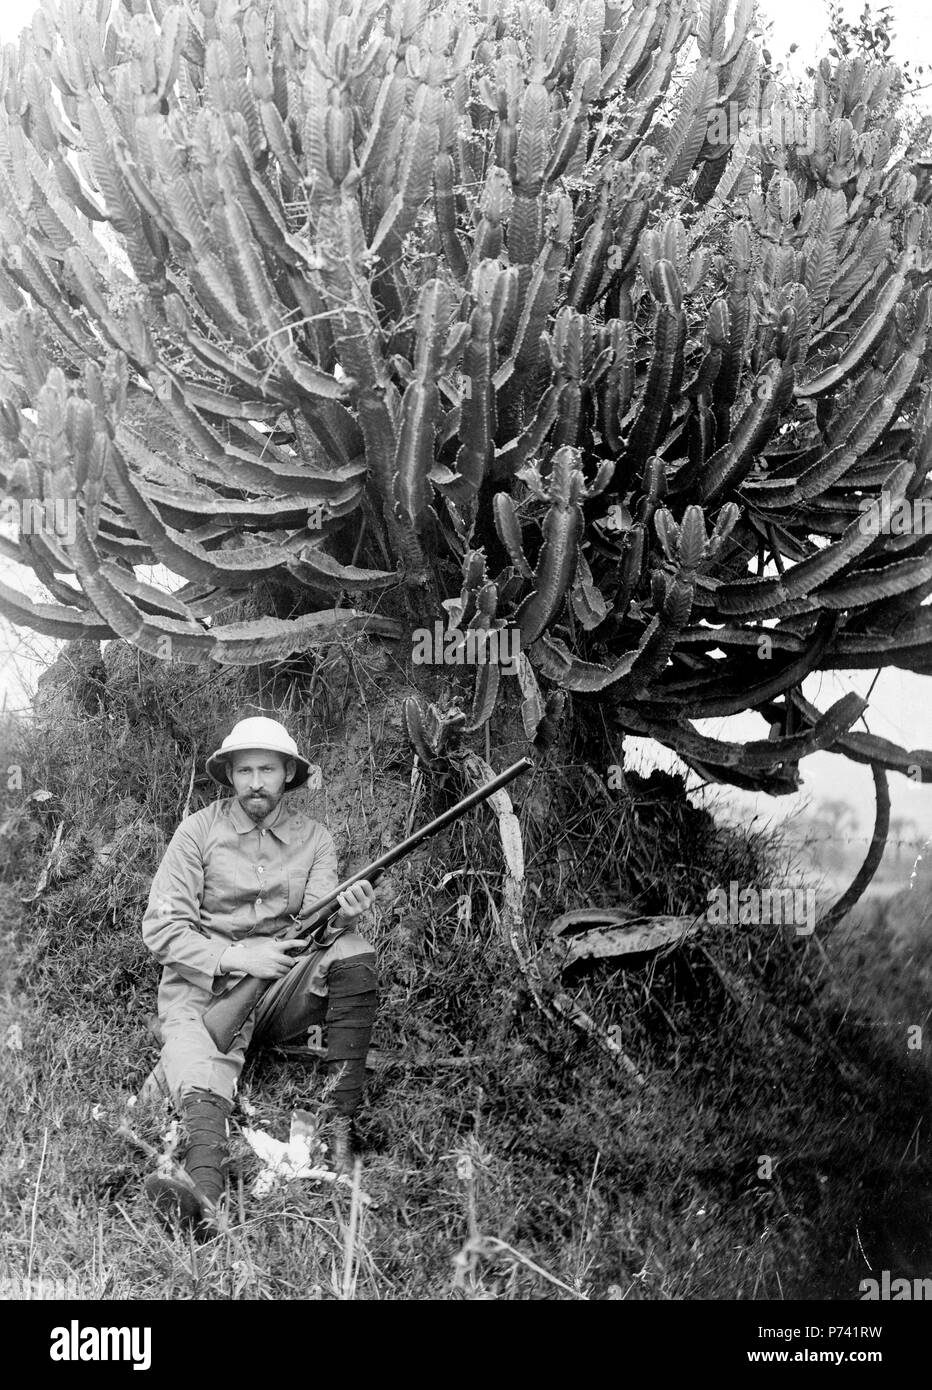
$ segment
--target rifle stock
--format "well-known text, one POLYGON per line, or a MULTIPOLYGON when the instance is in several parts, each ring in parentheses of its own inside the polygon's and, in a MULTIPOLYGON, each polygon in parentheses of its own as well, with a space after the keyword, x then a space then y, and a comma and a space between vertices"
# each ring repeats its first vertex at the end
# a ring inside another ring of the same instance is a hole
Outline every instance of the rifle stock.
MULTIPOLYGON (((481 803, 519 775, 533 766, 532 759, 525 757, 479 788, 368 865, 351 875, 312 907, 307 917, 279 936, 278 939, 308 938, 312 941, 321 936, 342 893, 354 883, 364 880, 375 882, 383 872, 404 857, 419 844, 459 818, 474 806, 481 803)), ((207 1031, 220 1051, 228 1053, 235 1037, 251 1014, 267 989, 277 981, 246 976, 223 995, 208 1005, 202 1017, 207 1031)))

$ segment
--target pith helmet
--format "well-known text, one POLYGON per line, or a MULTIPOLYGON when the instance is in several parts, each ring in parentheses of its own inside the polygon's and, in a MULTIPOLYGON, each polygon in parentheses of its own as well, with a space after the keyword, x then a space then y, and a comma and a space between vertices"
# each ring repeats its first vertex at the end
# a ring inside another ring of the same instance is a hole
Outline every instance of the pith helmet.
POLYGON ((294 758, 297 765, 293 778, 286 783, 286 790, 291 790, 304 785, 310 775, 311 765, 299 752, 295 741, 280 722, 262 716, 246 718, 237 722, 218 748, 207 758, 206 769, 212 779, 228 789, 232 785, 228 772, 228 758, 231 753, 253 749, 278 752, 284 756, 294 758))

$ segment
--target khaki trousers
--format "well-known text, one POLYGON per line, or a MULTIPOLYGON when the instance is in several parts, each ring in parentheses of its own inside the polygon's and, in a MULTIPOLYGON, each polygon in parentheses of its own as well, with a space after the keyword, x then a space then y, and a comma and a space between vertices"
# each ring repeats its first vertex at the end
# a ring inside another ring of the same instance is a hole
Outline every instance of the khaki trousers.
POLYGON ((183 998, 178 998, 177 980, 172 982, 166 1000, 160 987, 159 1020, 162 1037, 161 1068, 173 1101, 179 1106, 185 1094, 194 1089, 204 1089, 232 1101, 250 1044, 302 1042, 311 1028, 325 1024, 328 998, 327 976, 336 961, 348 961, 365 968, 373 990, 376 986, 375 954, 372 947, 361 935, 345 930, 329 947, 312 949, 298 961, 291 971, 268 989, 235 1038, 229 1053, 220 1052, 201 1020, 205 1007, 219 997, 190 983, 183 998))

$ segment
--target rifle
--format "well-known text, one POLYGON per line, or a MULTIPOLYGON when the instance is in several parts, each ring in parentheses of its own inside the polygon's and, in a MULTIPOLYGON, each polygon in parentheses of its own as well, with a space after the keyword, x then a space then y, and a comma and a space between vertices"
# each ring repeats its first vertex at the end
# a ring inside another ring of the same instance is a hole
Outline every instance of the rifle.
MULTIPOLYGON (((461 817, 469 810, 487 799, 533 765, 533 761, 526 756, 476 790, 366 866, 353 874, 313 905, 304 920, 292 919, 294 924, 277 940, 308 939, 308 948, 320 943, 333 917, 339 896, 353 884, 365 879, 373 883, 390 867, 408 854, 418 845, 461 817)), ((267 989, 278 981, 245 976, 225 994, 209 1004, 202 1016, 205 1027, 219 1050, 225 1053, 267 989)))

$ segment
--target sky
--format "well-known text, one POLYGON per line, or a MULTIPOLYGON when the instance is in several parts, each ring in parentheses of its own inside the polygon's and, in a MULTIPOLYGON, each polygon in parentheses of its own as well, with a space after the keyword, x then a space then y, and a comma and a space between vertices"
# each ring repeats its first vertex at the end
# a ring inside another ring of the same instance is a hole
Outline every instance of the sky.
MULTIPOLYGON (((870 770, 837 755, 817 754, 802 761, 803 789, 799 795, 776 798, 724 791, 725 804, 743 819, 779 820, 823 799, 844 799, 858 811, 861 829, 869 829, 874 811, 870 770)), ((932 680, 890 668, 882 671, 872 692, 866 725, 873 731, 909 748, 932 747, 932 680)), ((774 22, 769 42, 774 59, 784 54, 791 72, 796 73, 827 49, 826 7, 821 0, 763 0, 762 12, 774 22), (794 55, 788 56, 792 44, 798 45, 794 55)), ((56 644, 25 629, 12 628, 0 618, 0 704, 22 705, 24 693, 54 654, 56 644)), ((893 57, 932 67, 932 4, 891 0, 897 33, 893 57)), ((916 786, 900 775, 890 776, 894 814, 932 829, 932 787, 916 786)), ((828 673, 809 678, 804 693, 823 709, 850 689, 866 694, 873 672, 828 673)), ((765 737, 767 731, 759 716, 748 714, 725 720, 701 721, 701 731, 716 737, 739 739, 765 737)), ((0 0, 0 42, 12 41, 37 8, 35 0, 0 0)), ((672 764, 673 760, 644 740, 630 740, 638 761, 672 764)), ((0 572, 8 584, 13 570, 27 592, 38 598, 41 589, 21 568, 0 560, 0 572)), ((843 0, 846 17, 855 19, 863 7, 863 0, 843 0)), ((931 90, 918 94, 916 101, 927 104, 931 90)), ((922 80, 932 81, 932 70, 922 80)))
POLYGON ((29 23, 33 14, 38 7, 36 0, 3 0, 0 9, 0 41, 6 42, 13 40, 22 28, 29 23))

